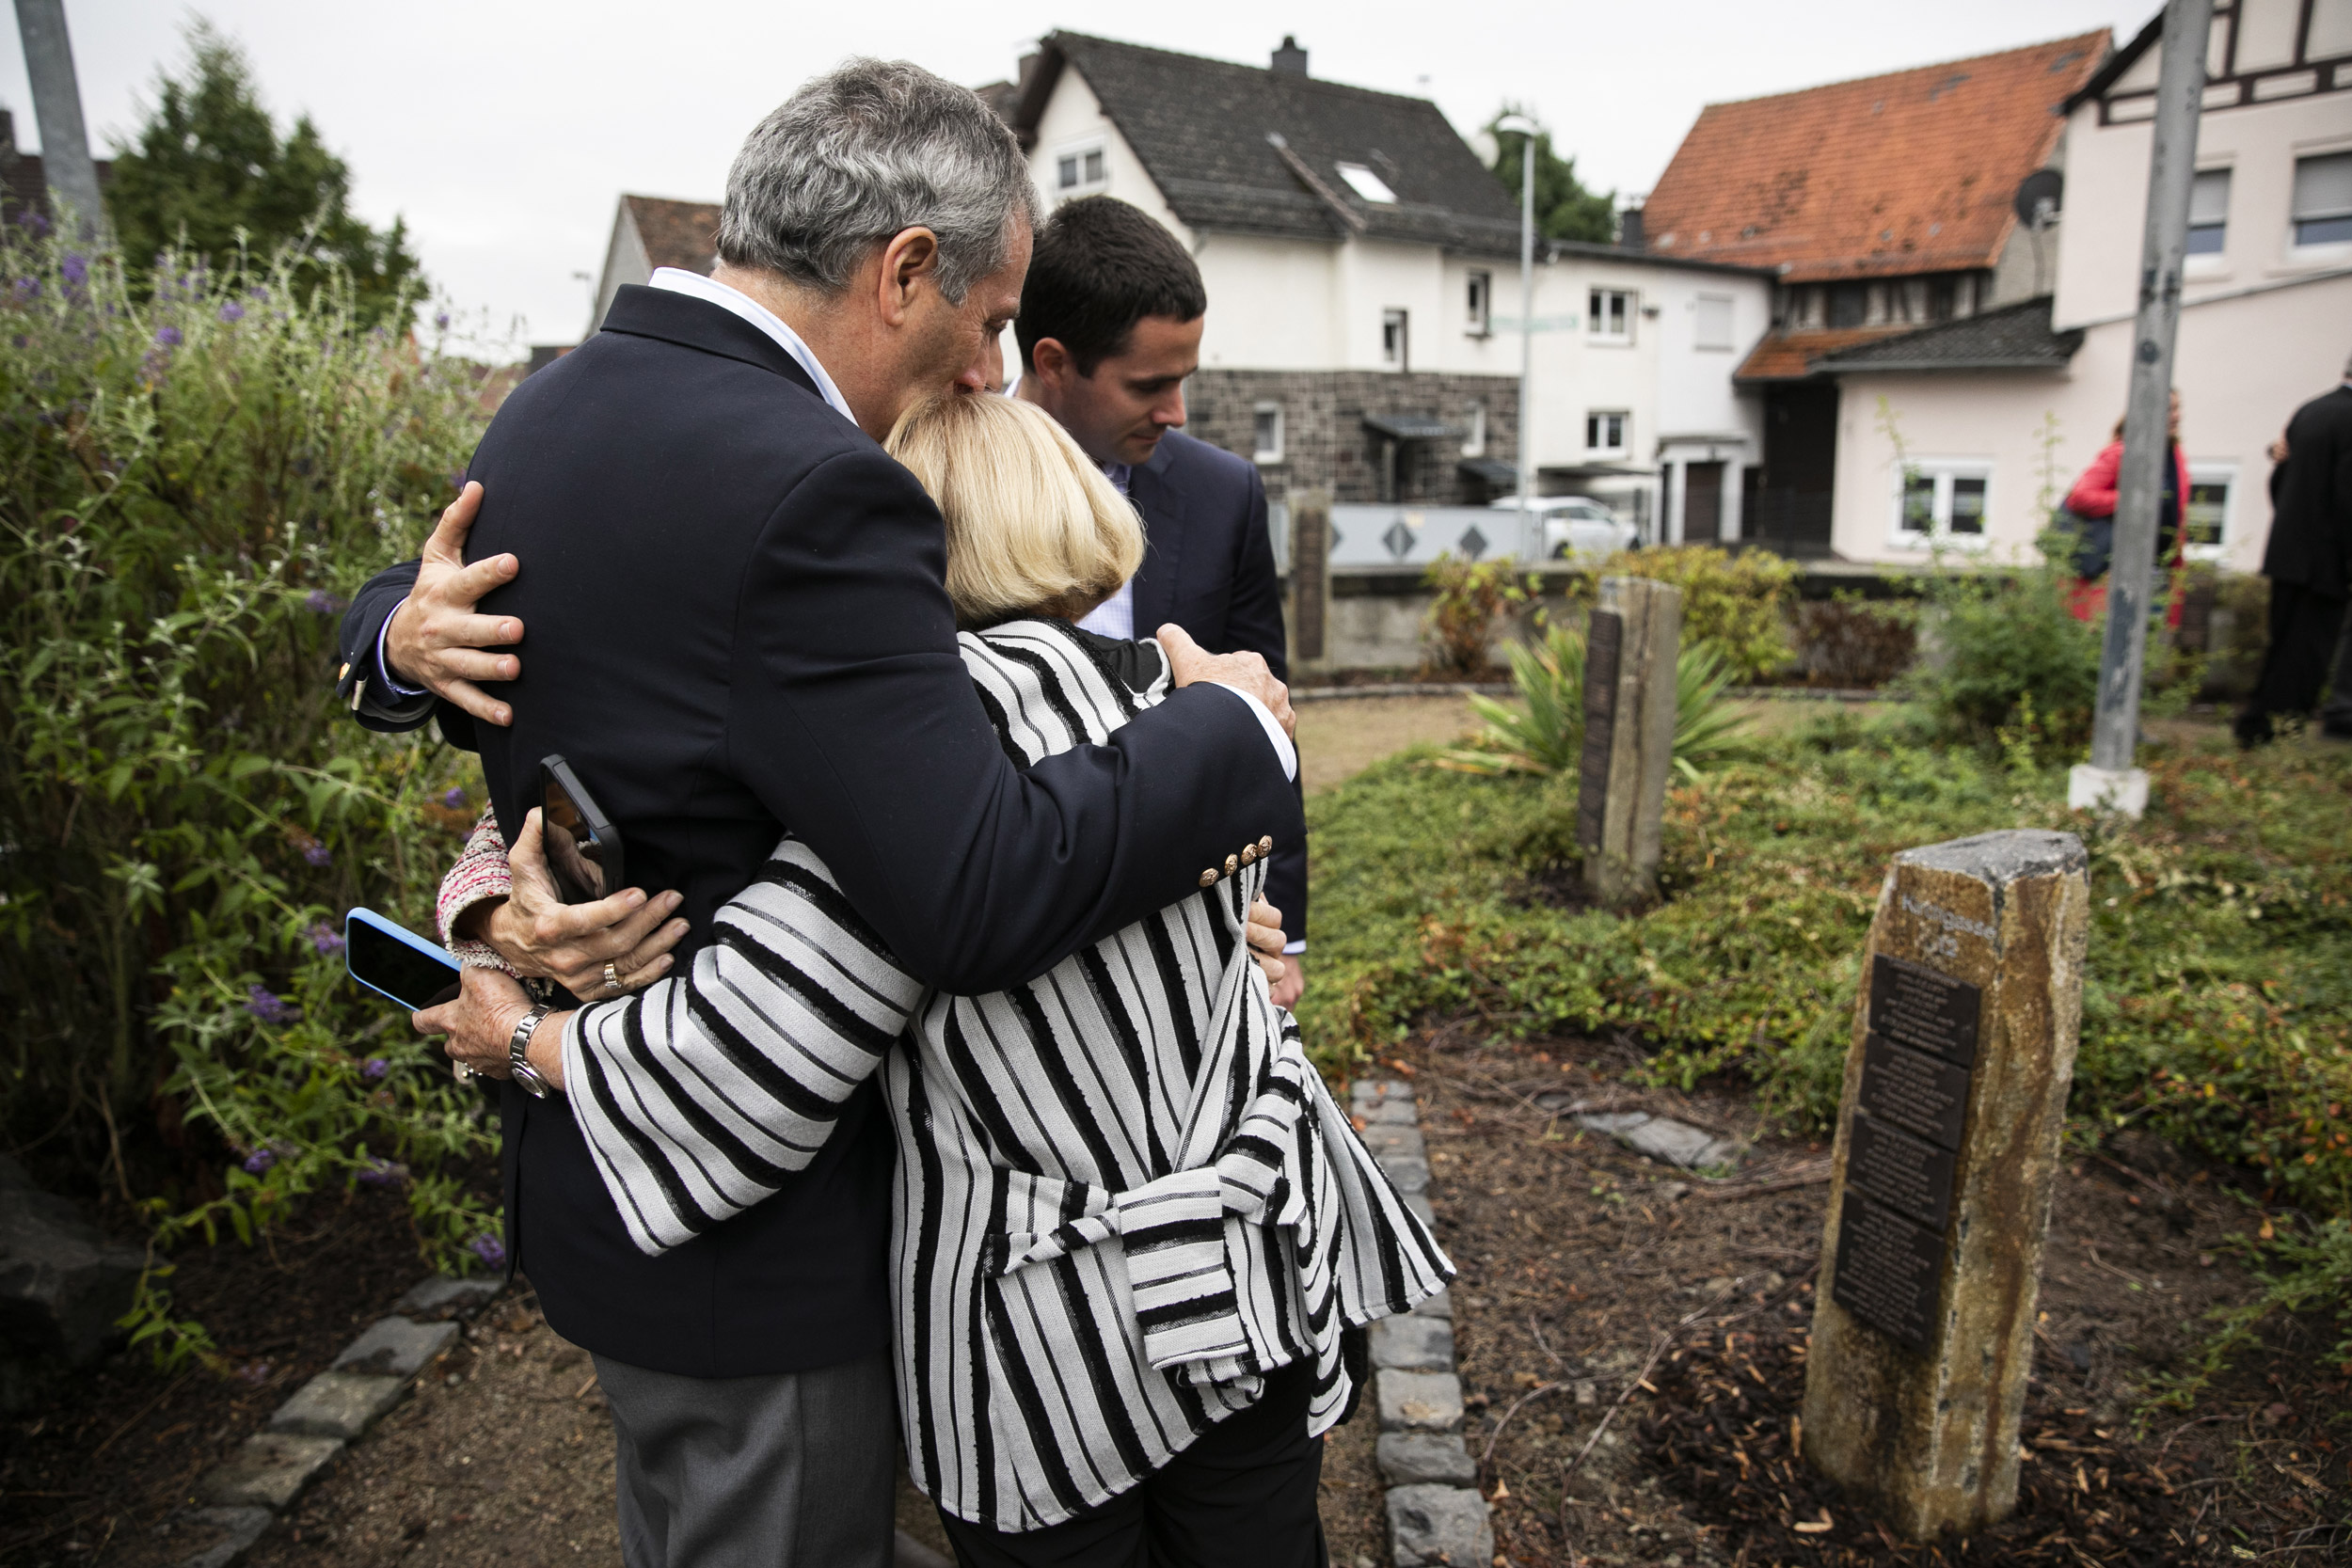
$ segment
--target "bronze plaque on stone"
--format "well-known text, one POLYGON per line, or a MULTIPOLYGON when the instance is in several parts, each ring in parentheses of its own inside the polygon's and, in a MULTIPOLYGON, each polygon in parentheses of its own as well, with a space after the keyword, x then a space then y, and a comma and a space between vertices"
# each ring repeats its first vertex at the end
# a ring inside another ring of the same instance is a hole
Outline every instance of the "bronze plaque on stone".
POLYGON ((1874 958, 1870 984, 1869 1028, 1885 1037, 1943 1057, 1963 1069, 1974 1065, 1981 995, 1980 986, 1950 977, 1920 964, 1881 954, 1874 958))
POLYGON ((1944 1243, 1940 1235, 1922 1228, 1857 1194, 1850 1193, 1841 1218, 1833 1298, 1844 1309, 1915 1350, 1927 1350, 1931 1340, 1944 1243))
POLYGON ((1590 854, 1602 846, 1614 723, 1615 700, 1622 654, 1623 618, 1614 610, 1596 609, 1589 615, 1583 681, 1583 733, 1577 822, 1577 843, 1590 854))
POLYGON ((1872 1030, 1866 1037, 1864 1067, 1859 1088, 1859 1103, 1867 1112, 1947 1149, 1959 1149, 1971 1076, 1970 1070, 1899 1045, 1872 1030))
POLYGON ((1879 1201, 1940 1232, 1948 1222, 1955 1162, 1953 1154, 1865 1114, 1854 1117, 1848 1164, 1848 1180, 1879 1201))

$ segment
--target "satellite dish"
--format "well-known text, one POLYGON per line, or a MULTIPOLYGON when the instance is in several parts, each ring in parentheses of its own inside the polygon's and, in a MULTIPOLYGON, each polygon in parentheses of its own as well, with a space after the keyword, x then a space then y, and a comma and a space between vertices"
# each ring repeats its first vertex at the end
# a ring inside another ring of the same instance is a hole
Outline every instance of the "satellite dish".
POLYGON ((2019 220, 2035 229, 2043 227, 2058 216, 2062 205, 2063 177, 2057 169, 2043 168, 2034 171, 2022 181, 2015 194, 2013 207, 2019 220))

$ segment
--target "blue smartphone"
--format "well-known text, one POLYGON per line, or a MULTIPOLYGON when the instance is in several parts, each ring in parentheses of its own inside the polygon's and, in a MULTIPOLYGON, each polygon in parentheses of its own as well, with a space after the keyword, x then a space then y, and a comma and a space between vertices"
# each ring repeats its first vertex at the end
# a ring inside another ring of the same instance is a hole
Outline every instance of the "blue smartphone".
POLYGON ((356 982, 414 1012, 454 997, 461 972, 459 964, 443 950, 371 910, 357 907, 347 912, 345 933, 347 971, 356 982))

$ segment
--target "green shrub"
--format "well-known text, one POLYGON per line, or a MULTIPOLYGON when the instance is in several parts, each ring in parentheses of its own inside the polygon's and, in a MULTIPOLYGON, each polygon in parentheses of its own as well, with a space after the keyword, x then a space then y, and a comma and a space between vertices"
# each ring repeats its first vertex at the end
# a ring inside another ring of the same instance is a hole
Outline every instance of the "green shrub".
MULTIPOLYGON (((1441 766, 1474 773, 1523 772, 1544 774, 1575 770, 1581 760, 1585 642, 1582 634, 1552 625, 1535 644, 1515 644, 1509 651, 1513 678, 1524 709, 1474 693, 1468 700, 1487 726, 1471 747, 1445 752, 1437 760, 1441 766)), ((1687 776, 1697 777, 1698 765, 1723 756, 1746 735, 1746 721, 1724 697, 1732 678, 1727 663, 1711 644, 1684 645, 1677 656, 1675 764, 1687 776)))
POLYGON ((1434 592, 1434 599, 1424 618, 1423 640, 1427 652, 1427 667, 1433 672, 1468 679, 1483 674, 1488 666, 1489 653, 1498 620, 1515 607, 1528 602, 1540 590, 1539 580, 1532 576, 1521 578, 1513 562, 1503 560, 1481 563, 1454 558, 1449 551, 1431 562, 1423 574, 1423 585, 1434 592))
POLYGON ((168 1238, 188 1225, 248 1231, 307 1190, 360 1180, 407 1183, 426 1252, 445 1259, 489 1227, 485 1208, 437 1169, 487 1146, 472 1107, 387 1005, 367 999, 342 977, 341 911, 363 902, 429 930, 432 889, 466 817, 453 754, 424 738, 391 744, 362 733, 327 695, 342 594, 417 543, 485 420, 473 368, 354 324, 347 285, 294 293, 288 264, 216 273, 167 259, 135 293, 112 260, 14 231, 0 242, 9 289, 0 349, 0 679, 8 692, 0 770, 0 986, 10 1000, 5 1136, 48 1172, 78 1174, 140 1204, 168 1238))
POLYGON ((2088 739, 2095 705, 2105 618, 2078 621, 2069 609, 2074 580, 2071 572, 2044 565, 2006 573, 1941 569, 1929 578, 1920 656, 1897 686, 1901 694, 1919 703, 1945 740, 1991 748, 2005 731, 2030 733, 2034 747, 2050 756, 2079 750, 2088 739))
POLYGON ((1737 682, 1750 683, 1787 665, 1794 657, 1787 624, 1787 598, 1800 570, 1796 563, 1764 549, 1747 549, 1734 554, 1716 546, 1692 545, 1623 552, 1608 561, 1601 574, 1638 577, 1672 583, 1683 591, 1682 640, 1711 643, 1727 662, 1737 682))

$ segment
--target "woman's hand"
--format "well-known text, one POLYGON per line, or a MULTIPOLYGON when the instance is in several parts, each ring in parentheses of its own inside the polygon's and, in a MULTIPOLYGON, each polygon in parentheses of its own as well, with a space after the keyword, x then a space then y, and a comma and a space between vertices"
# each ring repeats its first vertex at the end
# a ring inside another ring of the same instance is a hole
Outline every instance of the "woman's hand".
POLYGON ((489 946, 523 975, 550 978, 575 996, 592 999, 612 997, 653 982, 670 970, 675 960, 670 951, 690 928, 685 919, 663 921, 681 902, 680 895, 668 891, 650 899, 639 889, 627 889, 604 899, 579 905, 564 904, 547 866, 541 813, 534 807, 508 852, 514 886, 510 897, 492 906, 473 936, 489 946))
MULTIPOLYGON (((453 1063, 492 1079, 511 1077, 510 1043, 516 1025, 534 1005, 517 981, 497 970, 475 966, 464 969, 457 1000, 412 1014, 412 1024, 421 1035, 447 1034, 446 1049, 453 1063)), ((553 1089, 564 1087, 560 1042, 570 1012, 550 1014, 533 1034, 528 1048, 528 1062, 553 1089)))

